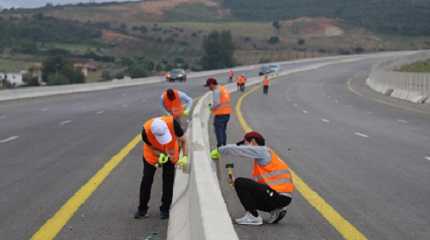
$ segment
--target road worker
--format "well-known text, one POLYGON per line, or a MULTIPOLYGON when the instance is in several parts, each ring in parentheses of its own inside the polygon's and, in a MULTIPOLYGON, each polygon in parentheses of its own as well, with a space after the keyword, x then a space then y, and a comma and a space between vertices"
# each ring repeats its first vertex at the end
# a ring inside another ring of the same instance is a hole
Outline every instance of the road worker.
POLYGON ((178 120, 182 127, 186 129, 187 122, 187 118, 190 113, 192 108, 193 102, 192 98, 185 93, 176 89, 169 88, 162 93, 160 101, 160 104, 163 110, 166 115, 171 115, 177 120, 178 120))
POLYGON ((264 95, 268 95, 268 92, 270 83, 270 79, 268 75, 266 75, 268 74, 264 75, 263 80, 263 93, 264 95))
POLYGON ((233 82, 234 77, 234 73, 233 69, 230 69, 228 72, 228 74, 229 82, 233 82))
POLYGON ((152 118, 145 123, 142 130, 143 150, 143 162, 144 164, 143 175, 140 187, 140 196, 138 209, 134 217, 137 219, 143 218, 147 216, 148 208, 153 180, 157 167, 163 167, 162 197, 160 209, 160 218, 165 219, 169 218, 170 207, 172 202, 175 171, 175 166, 184 168, 188 162, 188 155, 186 141, 184 137, 184 131, 177 120, 174 119, 173 116, 168 115, 160 117, 152 118), (182 150, 182 157, 180 157, 180 150, 182 150))
POLYGON ((272 150, 266 146, 265 140, 261 134, 257 132, 248 132, 242 141, 236 144, 230 144, 220 147, 217 152, 211 152, 211 157, 218 160, 220 156, 229 155, 243 157, 254 159, 252 175, 255 180, 240 177, 234 180, 234 187, 241 203, 246 211, 245 215, 241 218, 235 219, 235 223, 243 225, 259 225, 263 224, 263 220, 257 211, 269 212, 270 216, 267 222, 274 224, 279 222, 287 213, 286 207, 291 203, 294 186, 288 165, 272 150))
POLYGON ((217 80, 213 78, 208 78, 205 86, 210 88, 209 89, 213 92, 212 103, 210 107, 211 112, 214 117, 214 124, 213 122, 217 143, 217 149, 221 146, 226 145, 227 141, 227 127, 230 117, 232 110, 231 104, 230 95, 229 91, 223 86, 219 85, 218 84, 217 80))
POLYGON ((245 75, 242 74, 238 76, 236 81, 238 89, 242 92, 246 91, 245 90, 245 87, 247 79, 245 75))

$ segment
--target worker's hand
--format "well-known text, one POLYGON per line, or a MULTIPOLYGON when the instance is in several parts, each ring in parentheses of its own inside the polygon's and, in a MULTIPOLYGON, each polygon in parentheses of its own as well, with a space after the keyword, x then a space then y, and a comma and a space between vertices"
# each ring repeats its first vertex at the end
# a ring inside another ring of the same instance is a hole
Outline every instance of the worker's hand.
POLYGON ((188 117, 190 113, 190 110, 186 109, 185 111, 184 109, 183 116, 188 117))
POLYGON ((158 161, 159 166, 160 165, 162 165, 168 162, 169 158, 168 155, 167 155, 164 153, 160 153, 158 161))
POLYGON ((177 162, 176 164, 179 168, 184 169, 187 167, 188 163, 188 156, 182 156, 177 162))
POLYGON ((214 160, 220 160, 218 159, 222 156, 221 155, 218 149, 215 149, 210 152, 210 157, 214 160))

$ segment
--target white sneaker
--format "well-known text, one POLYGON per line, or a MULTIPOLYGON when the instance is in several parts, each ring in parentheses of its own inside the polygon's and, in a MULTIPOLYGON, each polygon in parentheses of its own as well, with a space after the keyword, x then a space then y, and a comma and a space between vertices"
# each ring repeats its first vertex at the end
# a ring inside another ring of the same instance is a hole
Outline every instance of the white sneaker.
POLYGON ((244 217, 236 219, 235 220, 236 223, 242 225, 261 225, 263 224, 263 220, 261 216, 258 216, 256 217, 251 214, 252 213, 246 212, 244 216, 244 217))
POLYGON ((268 220, 267 221, 268 223, 275 224, 279 222, 282 218, 284 218, 287 212, 286 208, 279 208, 281 209, 276 209, 270 212, 270 216, 268 220))

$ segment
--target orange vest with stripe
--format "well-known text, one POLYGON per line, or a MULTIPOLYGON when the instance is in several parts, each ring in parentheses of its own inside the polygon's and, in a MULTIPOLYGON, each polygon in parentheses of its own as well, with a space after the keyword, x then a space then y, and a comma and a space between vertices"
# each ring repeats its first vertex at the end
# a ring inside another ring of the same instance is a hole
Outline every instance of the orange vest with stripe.
POLYGON ((288 165, 283 161, 280 158, 277 154, 271 151, 272 158, 269 164, 264 166, 260 166, 255 160, 252 175, 257 179, 255 180, 259 183, 268 185, 269 187, 278 192, 285 193, 292 193, 294 190, 294 185, 292 179, 291 173, 290 173, 288 165))
POLYGON ((270 82, 269 77, 267 76, 265 76, 263 80, 263 86, 269 86, 270 82))
POLYGON ((241 85, 246 83, 246 77, 242 75, 238 76, 237 80, 237 84, 241 85))
POLYGON ((179 117, 183 114, 184 110, 184 107, 180 99, 180 94, 178 90, 173 90, 174 92, 175 98, 172 102, 167 96, 167 92, 166 90, 163 94, 163 103, 165 107, 175 119, 179 117))
POLYGON ((215 109, 211 112, 215 115, 226 115, 231 114, 232 110, 230 103, 230 95, 227 89, 223 86, 218 86, 220 93, 220 105, 215 109))
POLYGON ((163 153, 165 153, 169 156, 169 160, 175 165, 179 158, 179 146, 178 142, 177 137, 174 130, 174 118, 171 116, 164 116, 160 118, 167 124, 168 128, 172 137, 171 142, 163 145, 158 142, 154 134, 152 133, 151 128, 153 122, 155 118, 148 120, 144 125, 145 132, 149 142, 152 144, 149 147, 145 142, 143 145, 143 154, 145 159, 149 164, 154 165, 158 162, 159 156, 152 150, 155 149, 163 153))

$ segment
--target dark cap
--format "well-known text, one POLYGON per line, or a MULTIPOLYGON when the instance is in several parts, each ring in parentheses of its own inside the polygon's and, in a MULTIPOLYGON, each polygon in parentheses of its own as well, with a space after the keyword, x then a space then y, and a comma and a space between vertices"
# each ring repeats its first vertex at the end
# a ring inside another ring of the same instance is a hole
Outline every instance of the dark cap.
POLYGON ((218 84, 216 79, 214 78, 208 78, 205 85, 203 86, 207 87, 212 84, 217 85, 218 84))
POLYGON ((265 144, 265 140, 263 136, 259 133, 255 131, 251 131, 251 132, 246 133, 243 140, 237 143, 237 145, 242 145, 246 142, 245 141, 251 142, 253 138, 259 146, 264 146, 265 144))

